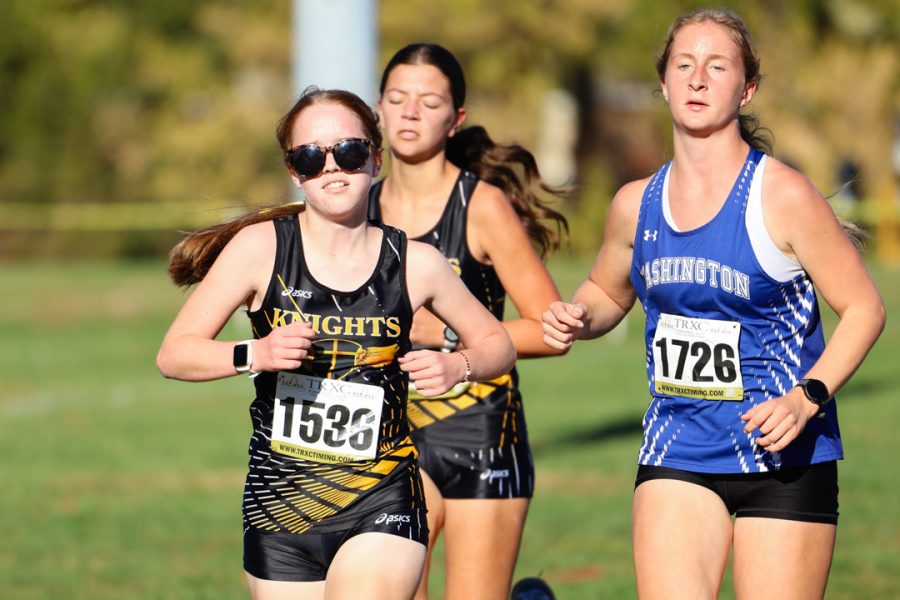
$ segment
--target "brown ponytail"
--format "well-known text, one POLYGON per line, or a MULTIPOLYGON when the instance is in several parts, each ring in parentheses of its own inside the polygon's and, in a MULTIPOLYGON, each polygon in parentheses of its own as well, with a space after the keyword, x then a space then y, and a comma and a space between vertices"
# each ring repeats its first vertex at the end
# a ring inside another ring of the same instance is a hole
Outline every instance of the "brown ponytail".
POLYGON ((172 249, 169 255, 168 273, 175 284, 179 286, 188 286, 198 283, 204 278, 224 247, 240 230, 249 225, 302 212, 305 206, 301 203, 291 203, 264 208, 203 229, 189 234, 172 249))
POLYGON ((461 169, 472 171, 481 179, 501 189, 509 199, 515 211, 522 222, 530 239, 536 244, 542 257, 546 258, 550 252, 559 248, 562 231, 568 236, 568 222, 562 214, 550 208, 535 194, 534 187, 556 196, 562 196, 569 190, 550 187, 542 180, 534 157, 528 150, 516 144, 496 145, 482 126, 473 126, 461 130, 448 140, 445 151, 447 159, 461 169), (546 219, 555 221, 555 230, 545 224, 546 219))
POLYGON ((751 113, 744 113, 738 115, 739 128, 742 139, 750 146, 767 154, 772 156, 774 149, 774 145, 771 133, 769 129, 761 125, 757 116, 751 113))

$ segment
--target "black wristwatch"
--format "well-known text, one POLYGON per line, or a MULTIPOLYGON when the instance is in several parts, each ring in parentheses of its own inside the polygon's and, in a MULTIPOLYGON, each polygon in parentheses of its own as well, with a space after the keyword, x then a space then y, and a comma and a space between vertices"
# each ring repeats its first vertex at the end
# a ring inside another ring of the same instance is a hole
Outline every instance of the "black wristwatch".
POLYGON ((831 398, 828 388, 822 381, 815 379, 801 379, 797 385, 802 388, 808 400, 820 407, 824 406, 831 398))

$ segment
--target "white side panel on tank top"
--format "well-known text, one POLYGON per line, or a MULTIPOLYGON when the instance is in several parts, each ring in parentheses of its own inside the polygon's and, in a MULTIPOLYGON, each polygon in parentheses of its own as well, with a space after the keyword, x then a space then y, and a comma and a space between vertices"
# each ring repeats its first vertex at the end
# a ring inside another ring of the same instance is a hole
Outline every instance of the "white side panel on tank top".
MULTIPOLYGON (((745 223, 753 252, 760 266, 767 275, 778 282, 787 282, 792 280, 803 272, 802 266, 796 261, 785 255, 777 246, 769 234, 764 221, 762 202, 762 185, 767 156, 763 155, 753 175, 748 196, 748 202, 745 212, 745 223)), ((673 231, 682 232, 675 224, 670 211, 668 187, 671 168, 665 174, 662 193, 662 207, 664 218, 673 231)))
POLYGON ((785 255, 777 246, 769 234, 764 221, 762 198, 763 176, 768 156, 763 155, 754 174, 749 193, 747 206, 745 212, 745 222, 752 248, 759 264, 765 273, 775 280, 781 282, 787 282, 792 280, 804 271, 800 263, 785 255))

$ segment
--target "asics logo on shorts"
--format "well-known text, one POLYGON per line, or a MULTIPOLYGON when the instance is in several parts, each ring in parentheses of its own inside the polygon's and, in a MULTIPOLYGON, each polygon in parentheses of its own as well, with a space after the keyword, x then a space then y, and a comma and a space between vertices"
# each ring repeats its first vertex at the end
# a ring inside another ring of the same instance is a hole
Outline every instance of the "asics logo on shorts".
POLYGON ((409 524, 411 521, 411 516, 404 514, 391 514, 383 513, 375 519, 375 524, 384 524, 389 525, 393 523, 400 524, 409 524))
POLYGON ((481 473, 480 478, 482 480, 488 480, 491 485, 495 479, 504 479, 509 477, 509 469, 499 470, 487 469, 481 473))
POLYGON ((292 287, 287 288, 282 290, 281 295, 283 296, 300 297, 306 299, 310 299, 313 295, 311 291, 296 289, 292 287))

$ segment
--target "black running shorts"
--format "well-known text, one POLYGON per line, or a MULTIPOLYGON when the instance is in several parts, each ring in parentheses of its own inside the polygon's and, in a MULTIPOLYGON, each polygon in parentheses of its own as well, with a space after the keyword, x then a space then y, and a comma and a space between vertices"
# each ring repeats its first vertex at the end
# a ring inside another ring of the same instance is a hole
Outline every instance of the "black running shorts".
POLYGON ((413 432, 413 438, 419 453, 418 465, 436 485, 445 499, 486 499, 531 498, 534 491, 534 468, 532 456, 527 442, 500 447, 492 447, 476 449, 438 444, 427 442, 413 432))
POLYGON ((654 479, 672 479, 696 484, 711 490, 721 498, 730 513, 737 517, 760 517, 809 522, 836 524, 838 520, 838 489, 836 460, 804 467, 784 469, 765 473, 733 474, 713 474, 699 473, 664 467, 641 465, 638 469, 635 486, 654 479))
POLYGON ((341 531, 318 533, 307 532, 299 534, 291 533, 267 532, 251 527, 244 532, 244 569, 253 576, 265 580, 299 582, 313 582, 325 580, 327 572, 338 550, 347 540, 362 533, 377 532, 400 536, 428 546, 428 530, 425 510, 397 510, 387 509, 367 515, 352 529, 341 531))

